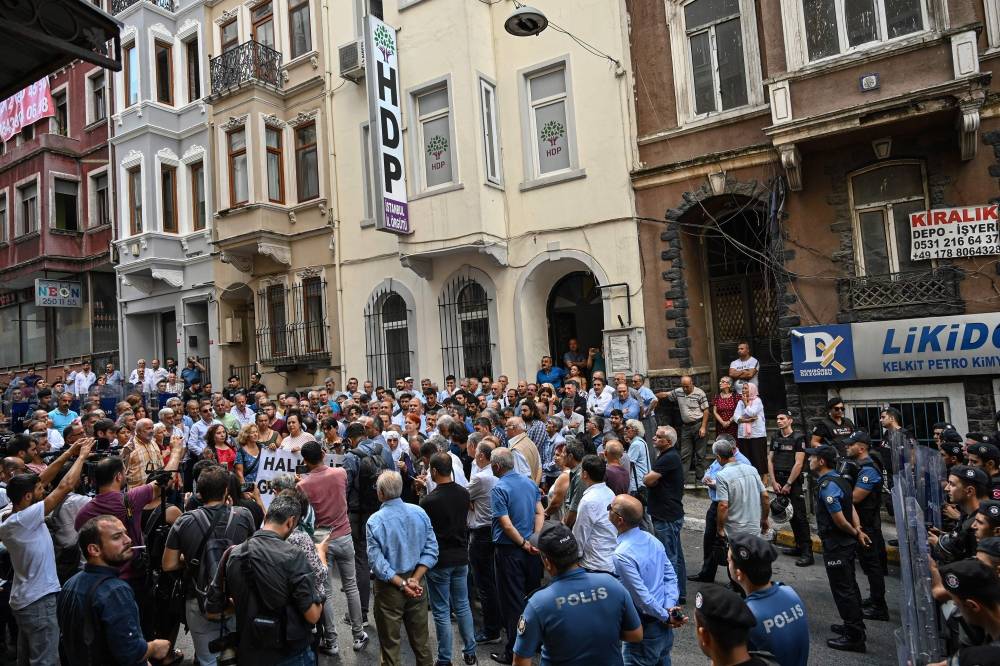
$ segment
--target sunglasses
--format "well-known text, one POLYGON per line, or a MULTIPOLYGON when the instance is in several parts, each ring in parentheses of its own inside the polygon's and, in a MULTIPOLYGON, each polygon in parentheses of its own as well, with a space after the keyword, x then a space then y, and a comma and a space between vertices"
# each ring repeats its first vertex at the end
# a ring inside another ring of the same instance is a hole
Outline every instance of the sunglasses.
POLYGON ((835 406, 837 407, 833 407, 831 411, 844 411, 847 409, 843 406, 835 406))

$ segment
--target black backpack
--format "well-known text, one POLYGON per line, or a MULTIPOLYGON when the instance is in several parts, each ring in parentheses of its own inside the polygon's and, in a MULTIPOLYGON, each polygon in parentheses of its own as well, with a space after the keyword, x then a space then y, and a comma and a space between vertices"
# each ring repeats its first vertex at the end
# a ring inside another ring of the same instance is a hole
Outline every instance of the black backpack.
POLYGON ((198 602, 200 610, 205 613, 212 581, 226 552, 235 543, 229 534, 233 521, 233 507, 225 506, 216 514, 214 522, 205 508, 199 508, 191 513, 203 532, 203 536, 195 555, 188 563, 187 572, 191 590, 198 602), (224 525, 223 530, 218 529, 224 525))
POLYGON ((358 495, 359 508, 361 512, 373 513, 379 509, 380 505, 376 489, 376 482, 379 475, 388 468, 382 456, 381 443, 367 441, 374 447, 374 451, 370 453, 357 447, 349 451, 359 458, 359 466, 356 478, 356 488, 358 495))

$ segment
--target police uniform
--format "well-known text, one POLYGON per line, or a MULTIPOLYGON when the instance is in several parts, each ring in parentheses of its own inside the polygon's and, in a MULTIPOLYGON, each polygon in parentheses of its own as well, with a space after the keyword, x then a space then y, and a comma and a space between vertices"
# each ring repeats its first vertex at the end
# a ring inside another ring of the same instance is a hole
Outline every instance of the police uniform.
POLYGON ((888 572, 887 554, 881 527, 881 497, 883 474, 880 463, 869 457, 858 460, 859 470, 854 487, 869 491, 867 496, 853 507, 859 512, 859 519, 862 529, 871 540, 870 546, 860 548, 858 552, 859 563, 869 582, 870 610, 865 611, 866 618, 888 620, 888 611, 885 599, 885 585, 884 578, 888 572))
MULTIPOLYGON (((735 638, 740 634, 746 637, 757 624, 757 619, 746 604, 737 593, 726 587, 713 584, 702 587, 695 597, 696 620, 699 627, 703 626, 713 638, 717 638, 715 633, 723 631, 732 634, 729 638, 735 638)), ((733 666, 766 666, 770 663, 751 653, 750 659, 733 666)), ((736 645, 743 643, 749 645, 747 638, 742 641, 736 640, 736 645)), ((703 649, 707 656, 712 657, 703 649)))
MULTIPOLYGON (((1000 450, 994 445, 988 442, 981 442, 981 441, 969 445, 967 449, 969 454, 978 456, 984 464, 991 460, 1000 468, 1000 450)), ((988 498, 992 500, 1000 500, 1000 475, 996 475, 989 478, 989 485, 988 498)), ((970 433, 967 437, 971 438, 978 433, 970 433)))
MULTIPOLYGON (((767 652, 774 655, 781 666, 806 666, 808 662, 810 638, 804 603, 793 589, 779 582, 772 582, 769 586, 751 593, 746 598, 746 603, 756 619, 756 625, 751 629, 748 639, 748 646, 750 650, 767 652)), ((748 534, 737 534, 730 540, 730 550, 734 565, 738 569, 745 567, 754 568, 769 565, 777 558, 777 553, 773 546, 759 536, 748 534)))
POLYGON ((841 419, 841 423, 837 424, 831 417, 825 416, 813 427, 812 435, 821 437, 821 443, 832 446, 837 450, 839 456, 844 456, 846 453, 846 441, 849 436, 855 432, 856 428, 855 424, 849 419, 845 417, 841 419))
MULTIPOLYGON (((860 593, 855 576, 854 564, 857 554, 857 537, 840 529, 833 520, 833 515, 840 512, 849 524, 853 524, 853 504, 851 498, 852 490, 848 482, 835 471, 829 470, 818 478, 816 511, 817 531, 822 542, 824 563, 832 594, 840 616, 844 622, 843 638, 827 640, 830 647, 841 646, 837 649, 864 649, 865 629, 860 593)), ((829 463, 834 457, 836 452, 827 445, 806 450, 808 455, 822 455, 829 463)))
MULTIPOLYGON (((620 636, 623 631, 633 631, 641 626, 640 618, 626 589, 610 574, 590 573, 575 565, 571 569, 554 577, 548 586, 534 593, 528 601, 517 625, 513 653, 521 657, 532 657, 541 649, 541 666, 579 663, 623 665, 620 636)), ((577 542, 569 528, 559 524, 544 527, 538 538, 532 540, 546 557, 559 558, 558 548, 573 558, 578 554, 577 542)))
MULTIPOLYGON (((994 568, 976 559, 966 559, 940 567, 939 572, 942 584, 946 591, 952 596, 961 600, 976 599, 989 605, 1000 602, 1000 581, 994 568)), ((975 645, 989 645, 996 646, 1000 645, 1000 636, 991 636, 984 631, 980 636, 976 637, 975 645)))
MULTIPOLYGON (((975 530, 973 526, 976 511, 969 514, 961 513, 956 529, 940 535, 936 544, 931 547, 930 552, 932 557, 939 563, 948 563, 974 556, 976 545, 975 530)), ((964 465, 956 465, 950 469, 950 475, 958 477, 970 484, 985 485, 989 482, 987 476, 982 469, 964 465)))
MULTIPOLYGON (((783 436, 778 431, 772 438, 770 448, 776 482, 784 487, 794 466, 797 453, 805 451, 805 435, 794 431, 788 436, 783 436)), ((809 468, 804 462, 799 474, 788 495, 793 511, 790 522, 796 545, 802 555, 811 559, 812 545, 809 526, 803 492, 803 480, 809 468)))

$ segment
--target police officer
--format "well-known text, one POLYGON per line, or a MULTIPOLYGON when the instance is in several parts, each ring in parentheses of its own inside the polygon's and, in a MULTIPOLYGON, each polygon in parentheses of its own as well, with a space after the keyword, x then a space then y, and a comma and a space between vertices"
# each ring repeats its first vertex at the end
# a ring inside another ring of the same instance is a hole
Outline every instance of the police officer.
POLYGON ((816 516, 818 533, 822 542, 825 567, 831 590, 838 612, 844 623, 840 628, 842 635, 827 640, 828 647, 838 650, 864 652, 866 636, 859 589, 855 578, 854 563, 857 553, 857 544, 866 547, 872 542, 861 528, 859 519, 853 507, 851 485, 833 469, 837 459, 837 451, 832 446, 824 445, 807 449, 810 470, 817 478, 817 489, 816 516))
POLYGON ((770 543, 756 535, 742 533, 736 535, 730 540, 729 561, 729 575, 746 594, 746 603, 758 621, 749 636, 749 647, 754 650, 767 652, 775 656, 780 666, 807 666, 810 639, 804 604, 796 592, 790 587, 778 582, 771 583, 772 564, 777 558, 777 552, 770 543))
POLYGON ((967 446, 967 456, 969 465, 983 469, 989 478, 990 484, 989 495, 990 499, 1000 500, 1000 450, 994 444, 979 442, 967 446))
POLYGON ((983 500, 980 503, 973 521, 972 527, 977 544, 981 543, 986 539, 993 537, 1000 537, 1000 501, 990 500, 983 500))
POLYGON ((997 633, 995 617, 1000 616, 1000 582, 994 569, 978 559, 967 559, 943 566, 939 570, 942 585, 960 611, 963 621, 970 625, 984 630, 974 643, 980 645, 1000 645, 1000 636, 990 635, 997 633))
POLYGON ((750 653, 748 639, 750 632, 757 624, 757 619, 737 593, 727 588, 713 584, 702 587, 695 597, 696 636, 702 652, 710 659, 712 664, 731 664, 735 666, 767 666, 768 662, 750 653))
POLYGON ((805 450, 805 435, 794 430, 794 421, 789 411, 784 410, 777 413, 777 422, 779 430, 771 439, 768 462, 770 479, 774 491, 790 500, 792 511, 791 525, 795 540, 796 546, 783 549, 784 554, 798 557, 795 563, 799 567, 809 566, 814 563, 811 538, 803 492, 803 481, 807 468, 805 450))
POLYGON ((942 441, 939 447, 940 452, 947 470, 950 470, 953 466, 966 463, 965 452, 965 446, 961 436, 957 431, 952 430, 942 433, 942 441))
POLYGON ((846 452, 846 440, 856 429, 855 424, 845 416, 846 407, 842 399, 838 397, 833 397, 826 403, 827 415, 814 425, 811 435, 811 446, 816 447, 824 444, 833 446, 841 458, 846 452))
POLYGON ((947 563, 974 556, 975 552, 975 533, 973 525, 981 500, 985 499, 988 489, 989 480, 982 469, 964 465, 957 465, 950 470, 945 490, 948 496, 948 501, 958 510, 957 519, 957 528, 947 533, 932 527, 927 539, 931 547, 930 553, 937 562, 947 563))
POLYGON ((528 540, 540 553, 545 570, 552 576, 551 584, 535 593, 528 601, 517 625, 517 635, 513 650, 515 666, 530 666, 533 657, 541 648, 541 663, 623 664, 620 641, 637 642, 642 639, 642 627, 639 616, 625 588, 610 574, 585 572, 579 565, 579 546, 570 529, 560 523, 548 522, 528 540))
POLYGON ((884 577, 888 574, 886 549, 881 529, 881 494, 884 471, 880 462, 870 455, 870 438, 866 432, 858 430, 848 438, 847 456, 856 463, 858 470, 852 493, 852 500, 862 528, 871 541, 870 545, 859 550, 858 557, 861 568, 868 578, 870 597, 863 601, 863 617, 868 620, 889 621, 889 616, 885 598, 885 586, 884 577))

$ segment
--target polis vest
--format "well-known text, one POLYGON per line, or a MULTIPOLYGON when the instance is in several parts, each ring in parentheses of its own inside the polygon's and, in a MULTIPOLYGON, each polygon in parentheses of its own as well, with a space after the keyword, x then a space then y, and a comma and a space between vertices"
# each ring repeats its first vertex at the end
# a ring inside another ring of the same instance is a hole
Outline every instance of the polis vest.
MULTIPOLYGON (((842 547, 851 545, 855 542, 855 538, 849 534, 841 530, 834 522, 827 502, 817 499, 816 508, 817 533, 823 541, 824 545, 829 544, 834 547, 842 547)), ((820 483, 817 494, 817 498, 821 497, 819 492, 825 489, 832 483, 838 486, 844 495, 841 505, 841 510, 845 519, 850 525, 853 520, 853 506, 851 500, 852 490, 848 482, 840 476, 825 477, 820 483)))
MULTIPOLYGON (((879 514, 881 505, 881 494, 882 488, 881 483, 877 487, 872 489, 866 497, 856 505, 861 523, 870 524, 872 520, 876 521, 880 520, 879 514)), ((872 458, 864 460, 858 462, 860 467, 857 478, 864 476, 866 469, 871 469, 877 471, 883 479, 884 477, 884 471, 879 463, 872 458)))

